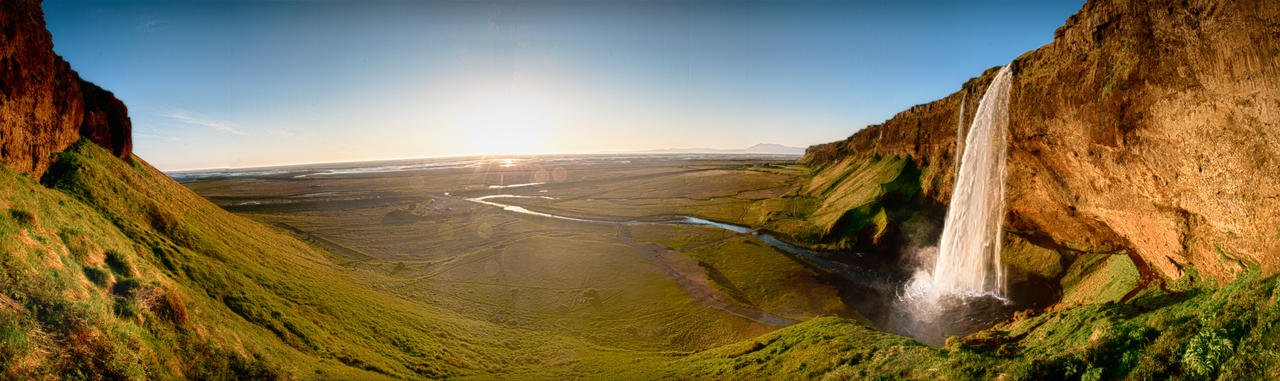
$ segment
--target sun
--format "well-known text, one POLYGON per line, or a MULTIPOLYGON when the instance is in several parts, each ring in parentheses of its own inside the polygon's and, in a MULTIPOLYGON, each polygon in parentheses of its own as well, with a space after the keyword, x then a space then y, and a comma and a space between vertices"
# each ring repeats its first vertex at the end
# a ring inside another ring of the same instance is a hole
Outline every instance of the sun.
POLYGON ((533 99, 515 94, 505 94, 501 96, 484 99, 473 104, 463 126, 469 138, 468 142, 476 153, 487 154, 523 154, 536 152, 546 135, 547 121, 541 108, 533 99))

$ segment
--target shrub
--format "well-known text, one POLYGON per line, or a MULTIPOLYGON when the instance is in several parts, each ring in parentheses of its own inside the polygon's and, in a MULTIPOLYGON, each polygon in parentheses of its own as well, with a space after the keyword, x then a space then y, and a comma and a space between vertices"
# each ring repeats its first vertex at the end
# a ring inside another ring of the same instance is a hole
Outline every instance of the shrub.
POLYGON ((172 290, 165 290, 162 296, 156 300, 155 306, 153 310, 159 317, 175 325, 186 325, 188 321, 187 309, 182 299, 172 290))
POLYGON ((183 247, 190 249, 204 251, 212 255, 218 255, 218 250, 202 250, 202 246, 199 238, 179 222, 179 218, 172 213, 154 204, 147 207, 147 218, 148 222, 154 230, 169 238, 177 245, 183 247))
POLYGON ((141 285, 141 281, 135 278, 127 278, 115 283, 112 287, 112 293, 121 298, 130 298, 134 296, 137 290, 141 285))
POLYGON ((142 288, 141 282, 135 278, 128 278, 117 282, 112 286, 111 291, 117 297, 114 306, 114 312, 121 317, 132 317, 138 314, 140 308, 138 296, 142 288))
POLYGON ((87 259, 88 254, 94 250, 94 243, 88 239, 80 232, 74 229, 63 229, 57 234, 67 248, 72 257, 79 261, 83 261, 87 259))
POLYGON ((1233 343, 1218 330, 1206 330, 1200 332, 1190 339, 1182 358, 1183 365, 1187 375, 1196 379, 1207 379, 1216 374, 1218 366, 1231 355, 1233 348, 1233 343))
POLYGON ((100 287, 105 287, 110 283, 109 274, 104 270, 94 267, 84 267, 83 272, 87 279, 94 284, 100 287))
POLYGON ((173 236, 178 227, 177 219, 170 213, 152 204, 147 211, 147 217, 152 228, 169 236, 173 236))
POLYGON ((108 250, 106 253, 104 262, 117 275, 126 277, 133 275, 133 268, 124 257, 124 255, 114 250, 108 250))
POLYGON ((9 210, 10 217, 22 225, 31 225, 35 224, 36 220, 35 215, 30 212, 23 210, 15 209, 9 210))

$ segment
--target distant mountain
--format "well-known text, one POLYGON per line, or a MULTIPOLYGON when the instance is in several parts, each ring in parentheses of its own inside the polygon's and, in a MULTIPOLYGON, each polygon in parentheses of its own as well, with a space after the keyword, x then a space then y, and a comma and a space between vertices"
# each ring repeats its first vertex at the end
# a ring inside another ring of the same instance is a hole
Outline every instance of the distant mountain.
POLYGON ((795 147, 769 143, 762 143, 741 149, 692 148, 673 148, 638 151, 644 153, 712 153, 735 154, 756 154, 779 155, 794 155, 799 156, 804 155, 806 147, 795 147))

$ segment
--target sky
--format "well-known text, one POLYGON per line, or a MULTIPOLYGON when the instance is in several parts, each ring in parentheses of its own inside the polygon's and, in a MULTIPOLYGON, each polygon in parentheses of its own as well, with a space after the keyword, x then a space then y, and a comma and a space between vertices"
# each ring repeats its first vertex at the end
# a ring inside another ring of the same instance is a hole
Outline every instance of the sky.
POLYGON ((56 49, 84 78, 109 90, 126 103, 133 123, 135 154, 164 170, 487 154, 592 153, 690 147, 742 148, 762 142, 802 147, 842 139, 869 124, 876 124, 907 108, 957 92, 964 81, 1051 41, 1054 32, 1084 1, 728 1, 724 2, 494 1, 409 2, 375 1, 180 1, 116 2, 45 0, 43 7, 56 49))

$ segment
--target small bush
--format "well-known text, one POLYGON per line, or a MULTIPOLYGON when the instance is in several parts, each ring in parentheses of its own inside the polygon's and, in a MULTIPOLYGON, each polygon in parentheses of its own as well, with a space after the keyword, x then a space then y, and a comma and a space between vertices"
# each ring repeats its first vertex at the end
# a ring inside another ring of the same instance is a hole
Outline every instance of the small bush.
POLYGON ((133 267, 128 263, 123 254, 113 250, 107 250, 104 261, 111 270, 118 275, 127 277, 133 275, 133 267))
POLYGON ((72 257, 79 261, 85 261, 90 253, 96 249, 96 245, 79 231, 72 229, 64 229, 58 232, 59 237, 68 250, 72 257))
POLYGON ((120 317, 132 317, 143 311, 154 311, 163 318, 186 322, 186 306, 179 301, 174 302, 165 299, 168 293, 154 282, 145 283, 135 278, 128 278, 117 282, 112 287, 112 293, 116 296, 115 311, 120 317), (172 314, 168 317, 161 314, 172 314))
POLYGON ((125 299, 117 299, 113 306, 113 311, 118 317, 125 318, 131 318, 137 315, 138 309, 136 305, 130 301, 125 299))
POLYGON ((1219 365, 1225 361, 1232 353, 1234 344, 1217 330, 1205 330, 1190 339, 1182 358, 1183 365, 1187 375, 1195 379, 1207 379, 1216 374, 1219 365))
POLYGON ((179 218, 170 212, 156 205, 147 206, 147 218, 149 223, 154 230, 169 238, 177 245, 186 248, 208 252, 211 255, 218 255, 218 250, 204 250, 199 238, 190 231, 181 223, 179 218))
POLYGON ((240 379, 268 380, 285 379, 282 370, 278 367, 253 354, 246 356, 224 349, 215 346, 207 342, 199 341, 186 348, 186 358, 191 359, 189 367, 185 372, 191 379, 228 379, 230 374, 240 379))
POLYGON ((112 287, 112 293, 121 298, 130 298, 135 296, 136 292, 141 285, 141 281, 135 278, 129 278, 116 282, 112 287))
POLYGON ((154 205, 153 205, 148 208, 147 215, 150 225, 156 230, 172 237, 176 232, 178 228, 178 223, 175 217, 170 213, 154 205))
POLYGON ((101 269, 94 267, 85 267, 83 270, 84 274, 89 281, 100 287, 105 287, 109 284, 110 278, 108 273, 101 269))
POLYGON ((36 220, 35 215, 30 212, 23 210, 15 209, 9 210, 10 218, 12 218, 20 224, 29 226, 35 224, 36 220))
POLYGON ((175 325, 186 325, 188 321, 187 309, 182 299, 173 290, 165 290, 162 296, 157 301, 153 311, 161 318, 175 325))

